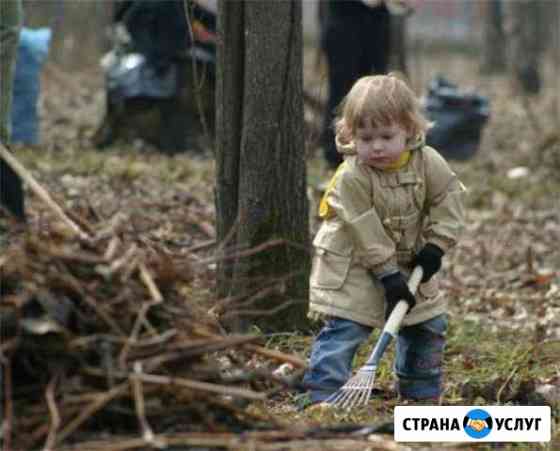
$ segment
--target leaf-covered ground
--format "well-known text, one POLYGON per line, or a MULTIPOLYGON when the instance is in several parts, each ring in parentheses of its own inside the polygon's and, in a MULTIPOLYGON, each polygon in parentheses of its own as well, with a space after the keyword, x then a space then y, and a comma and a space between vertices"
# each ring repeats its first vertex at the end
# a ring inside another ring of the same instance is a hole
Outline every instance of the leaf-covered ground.
MULTIPOLYGON (((443 404, 471 405, 548 403, 553 406, 554 425, 552 449, 560 449, 560 255, 558 245, 560 238, 560 147, 558 137, 559 98, 555 88, 556 73, 552 67, 545 67, 545 90, 539 97, 526 101, 513 95, 505 76, 481 77, 475 60, 462 56, 431 57, 430 64, 414 67, 416 88, 423 87, 434 74, 441 72, 463 86, 474 87, 491 98, 492 116, 477 156, 466 163, 451 162, 468 189, 468 227, 462 243, 446 259, 444 288, 448 296, 452 316, 445 364, 446 380, 443 404)), ((198 250, 201 259, 212 254, 214 208, 212 194, 214 172, 212 158, 187 154, 166 156, 141 143, 115 146, 101 153, 91 147, 90 138, 101 117, 103 98, 99 74, 66 74, 59 67, 47 66, 41 106, 43 145, 33 149, 19 148, 18 157, 67 209, 91 206, 107 220, 119 211, 131 216, 128 227, 148 240, 156 240, 175 252, 188 248, 198 250)), ((287 394, 252 408, 272 412, 290 424, 379 423, 392 421, 392 409, 398 401, 392 391, 391 356, 387 355, 377 377, 380 394, 367 408, 347 413, 319 410, 296 412, 296 394, 287 394)), ((312 336, 288 334, 268 338, 268 346, 307 356, 312 336)), ((317 152, 310 148, 309 173, 310 198, 312 207, 320 194, 319 188, 329 176, 317 152)), ((194 301, 207 302, 212 300, 212 265, 195 278, 189 294, 194 301)), ((46 208, 37 198, 29 197, 28 208, 32 221, 39 221, 46 208)), ((364 347, 355 361, 361 363, 370 348, 364 347)))

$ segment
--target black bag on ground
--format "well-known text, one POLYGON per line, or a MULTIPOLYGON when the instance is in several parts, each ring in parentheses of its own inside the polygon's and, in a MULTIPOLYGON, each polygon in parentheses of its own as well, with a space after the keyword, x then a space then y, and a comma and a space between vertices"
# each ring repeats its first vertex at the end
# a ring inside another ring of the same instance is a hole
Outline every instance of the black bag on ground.
POLYGON ((430 82, 428 93, 424 104, 425 112, 430 121, 435 122, 434 126, 427 132, 426 143, 438 150, 446 159, 463 160, 471 159, 478 150, 481 138, 482 131, 489 118, 489 102, 487 98, 476 93, 461 91, 455 84, 451 83, 440 75, 430 82))

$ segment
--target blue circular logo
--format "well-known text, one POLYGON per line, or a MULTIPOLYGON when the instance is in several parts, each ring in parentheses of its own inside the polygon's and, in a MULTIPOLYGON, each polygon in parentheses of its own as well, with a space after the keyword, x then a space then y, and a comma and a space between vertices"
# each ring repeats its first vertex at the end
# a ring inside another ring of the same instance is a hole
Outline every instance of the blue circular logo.
POLYGON ((463 427, 466 434, 472 438, 479 439, 486 437, 491 431, 493 427, 493 419, 485 410, 479 409, 473 409, 467 413, 463 421, 463 427))

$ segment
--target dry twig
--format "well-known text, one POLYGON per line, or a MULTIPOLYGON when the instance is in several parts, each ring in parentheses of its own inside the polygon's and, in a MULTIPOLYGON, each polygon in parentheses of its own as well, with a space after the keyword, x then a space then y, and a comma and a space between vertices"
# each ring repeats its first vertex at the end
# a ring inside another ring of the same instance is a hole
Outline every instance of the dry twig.
POLYGON ((77 237, 85 241, 89 241, 91 237, 87 234, 67 216, 59 205, 54 201, 50 195, 35 179, 15 157, 0 143, 0 157, 12 168, 15 173, 19 175, 22 180, 27 183, 30 188, 62 221, 77 237))

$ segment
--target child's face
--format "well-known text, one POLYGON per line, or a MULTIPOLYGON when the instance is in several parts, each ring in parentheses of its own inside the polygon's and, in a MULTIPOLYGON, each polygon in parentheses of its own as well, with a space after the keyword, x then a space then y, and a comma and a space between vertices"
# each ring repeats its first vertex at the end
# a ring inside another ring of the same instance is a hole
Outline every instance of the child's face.
POLYGON ((384 169, 395 163, 406 149, 406 145, 408 134, 405 129, 395 123, 388 126, 373 127, 370 121, 365 121, 364 125, 357 128, 354 139, 358 158, 366 165, 379 169, 384 169))

